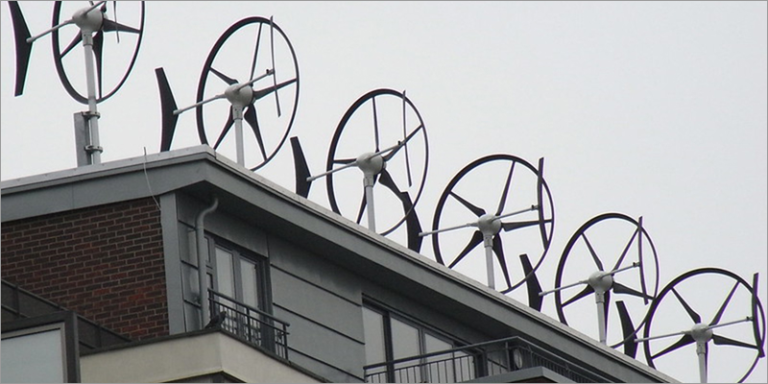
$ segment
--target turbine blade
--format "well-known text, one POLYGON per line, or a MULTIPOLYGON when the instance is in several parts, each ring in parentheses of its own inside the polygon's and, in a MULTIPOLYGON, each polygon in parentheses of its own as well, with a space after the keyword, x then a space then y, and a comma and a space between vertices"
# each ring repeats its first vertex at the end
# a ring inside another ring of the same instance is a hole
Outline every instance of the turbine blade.
POLYGON ((390 153, 383 157, 385 161, 389 161, 393 157, 394 157, 397 152, 407 144, 407 142, 411 140, 415 135, 417 133, 424 127, 423 125, 419 125, 416 129, 407 136, 404 141, 400 142, 404 145, 399 146, 390 152, 390 153))
POLYGON ((715 345, 729 345, 739 347, 754 349, 759 350, 759 348, 755 345, 754 345, 715 334, 711 337, 715 345))
POLYGON ((103 97, 103 89, 102 87, 103 83, 102 79, 103 71, 103 42, 104 37, 102 31, 97 31, 93 38, 93 53, 95 60, 96 64, 96 68, 97 86, 98 94, 97 98, 103 97))
POLYGON ((739 284, 739 281, 736 281, 736 282, 717 312, 713 319, 709 324, 710 325, 714 325, 718 324, 727 306, 739 284))
POLYGON ((497 209, 495 215, 501 215, 507 198, 512 177, 514 169, 516 162, 513 161, 511 164, 510 169, 508 174, 503 192, 497 209))
POLYGON ((296 187, 295 188, 297 195, 307 198, 311 186, 311 182, 306 180, 310 177, 310 174, 306 160, 298 138, 294 136, 290 138, 293 154, 295 170, 296 187))
POLYGON ((528 294, 529 306, 537 311, 541 311, 543 300, 543 296, 540 295, 542 289, 531 263, 527 255, 528 254, 521 254, 520 258, 523 270, 526 277, 526 283, 528 294))
POLYGON ((452 268, 459 262, 471 251, 478 245, 483 242, 483 233, 479 231, 475 231, 472 237, 467 245, 461 252, 457 257, 449 266, 449 268, 452 268))
POLYGON ((543 202, 544 182, 543 178, 544 166, 544 159, 543 157, 539 159, 539 168, 537 180, 537 197, 539 221, 540 222, 539 226, 542 243, 545 249, 549 248, 551 239, 552 231, 550 231, 550 238, 547 238, 546 230, 545 225, 548 222, 552 222, 554 218, 554 213, 552 213, 552 219, 546 220, 544 218, 544 207, 543 202))
MULTIPOLYGON (((516 222, 502 223, 502 226, 503 230, 507 232, 512 230, 533 226, 537 225, 541 222, 539 220, 536 220, 532 221, 516 222)), ((549 220, 543 220, 546 222, 551 222, 551 220, 547 219, 549 220)))
POLYGON ((10 1, 9 4, 14 31, 16 54, 16 83, 14 96, 18 96, 22 94, 24 89, 25 81, 31 55, 32 43, 28 43, 27 40, 31 35, 20 8, 17 1, 10 1))
POLYGON ((612 269, 613 270, 619 269, 632 243, 636 237, 638 233, 638 230, 636 229, 625 247, 621 255, 612 269))
POLYGON ((507 287, 511 287, 512 285, 510 281, 509 273, 504 254, 502 242, 501 238, 497 235, 498 236, 494 236, 492 249, 496 255, 502 270, 505 280, 507 284, 507 287))
POLYGON ((379 182, 394 192, 395 195, 399 197, 401 191, 399 189, 396 185, 389 172, 385 168, 379 173, 379 182))
POLYGON ((272 93, 273 92, 277 92, 277 90, 289 85, 295 83, 297 79, 296 78, 288 80, 272 86, 259 90, 253 90, 253 101, 258 100, 272 93))
POLYGON ((405 159, 408 182, 409 187, 412 186, 412 180, 410 166, 409 158, 409 154, 407 146, 407 141, 405 141, 407 136, 406 127, 406 96, 405 89, 402 93, 402 98, 403 104, 402 102, 403 109, 402 107, 403 115, 403 139, 406 144, 404 144, 405 155, 405 159))
POLYGON ((674 288, 671 288, 671 290, 676 297, 677 297, 679 301, 683 306, 688 314, 694 322, 696 324, 700 323, 701 319, 700 315, 695 312, 688 304, 679 294, 674 288))
POLYGON ((586 285, 586 287, 580 292, 571 298, 562 303, 562 307, 564 307, 572 303, 585 297, 594 292, 594 290, 592 286, 588 285, 586 285))
POLYGON ((364 190, 363 193, 361 203, 356 220, 356 224, 360 224, 362 219, 363 214, 367 205, 367 200, 366 195, 364 190))
POLYGON ((233 85, 238 83, 238 81, 225 75, 221 72, 210 66, 209 70, 222 80, 229 85, 233 85))
POLYGON ((593 260, 599 269, 600 271, 604 271, 604 268, 602 263, 591 244, 587 238, 585 232, 582 232, 582 237, 584 240, 592 256, 593 260))
POLYGON ((82 36, 79 32, 64 50, 60 51, 60 56, 58 57, 62 58, 68 54, 75 47, 82 41, 82 36))
POLYGON ((628 287, 622 284, 617 282, 614 280, 612 288, 615 293, 620 294, 626 294, 643 298, 644 299, 654 299, 638 291, 628 287))
MULTIPOLYGON (((275 65, 274 42, 274 30, 273 19, 274 18, 270 17, 270 36, 271 54, 272 70, 275 71, 275 65)), ((281 112, 279 99, 277 89, 277 80, 276 76, 273 71, 272 78, 273 76, 273 85, 275 89, 275 98, 277 109, 277 114, 279 118, 281 116, 281 112)))
POLYGON ((374 131, 375 148, 375 152, 379 152, 380 150, 380 138, 378 126, 377 110, 376 103, 376 98, 375 96, 371 98, 373 111, 374 131))
POLYGON ((637 342, 635 342, 635 329, 626 307, 623 301, 617 299, 616 304, 622 329, 624 340, 624 351, 625 355, 635 358, 637 350, 637 342))
POLYGON ((258 51, 260 43, 260 39, 263 23, 259 23, 259 27, 257 33, 256 40, 253 57, 252 62, 251 70, 249 79, 253 79, 254 77, 255 72, 258 53, 258 51))
POLYGON ((656 358, 690 344, 695 343, 695 341, 690 334, 684 334, 678 341, 652 356, 652 358, 656 358))
POLYGON ((230 110, 228 118, 222 131, 213 148, 213 149, 217 149, 231 128, 234 122, 233 115, 231 107, 230 110))
POLYGON ((141 31, 132 27, 127 26, 108 19, 104 18, 101 30, 105 32, 125 32, 139 34, 141 31))
POLYGON ((264 160, 267 160, 267 156, 263 139, 261 134, 259 125, 256 113, 254 104, 253 103, 248 106, 245 112, 243 117, 251 127, 256 137, 259 147, 259 148, 264 160))
POLYGON ((400 194, 405 212, 409 212, 406 218, 406 223, 408 238, 408 248, 418 253, 424 237, 418 235, 423 231, 419 221, 410 196, 407 192, 401 192, 400 194))
POLYGON ((175 132, 178 116, 173 113, 177 108, 176 104, 163 68, 161 67, 155 69, 160 95, 161 103, 162 125, 162 129, 160 151, 169 151, 175 132))
POLYGON ((471 211, 477 216, 479 217, 485 214, 486 214, 485 210, 474 205, 469 202, 457 194, 451 191, 448 195, 452 196, 457 200, 463 205, 471 211))

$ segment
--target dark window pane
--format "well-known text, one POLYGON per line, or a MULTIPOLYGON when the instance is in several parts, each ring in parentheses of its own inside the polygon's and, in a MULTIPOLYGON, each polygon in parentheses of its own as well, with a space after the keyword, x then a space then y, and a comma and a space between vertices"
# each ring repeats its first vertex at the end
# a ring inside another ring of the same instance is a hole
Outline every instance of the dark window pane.
POLYGON ((374 364, 383 362, 386 360, 385 353, 385 344, 383 316, 379 313, 364 307, 363 310, 364 330, 366 358, 366 365, 374 364))

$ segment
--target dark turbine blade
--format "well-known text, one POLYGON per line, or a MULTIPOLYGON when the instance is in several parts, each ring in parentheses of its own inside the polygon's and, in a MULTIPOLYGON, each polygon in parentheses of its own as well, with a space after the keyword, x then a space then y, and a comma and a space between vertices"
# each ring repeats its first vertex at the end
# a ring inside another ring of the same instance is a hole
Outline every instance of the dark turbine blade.
POLYGON ((656 358, 663 355, 690 344, 695 343, 695 341, 691 335, 685 334, 675 343, 671 345, 663 350, 652 356, 652 358, 656 358))
POLYGON ((141 32, 139 30, 116 22, 108 19, 104 18, 102 26, 102 31, 107 32, 126 32, 138 34, 141 32))
POLYGON ((483 242, 483 233, 479 231, 475 231, 472 237, 467 245, 457 257, 449 266, 449 268, 452 268, 459 262, 471 251, 478 245, 483 242))
POLYGON ((614 280, 612 288, 615 293, 626 294, 652 300, 653 298, 649 296, 643 294, 643 293, 628 287, 622 284, 617 282, 614 280))
POLYGON ((617 299, 616 303, 621 324, 624 340, 624 351, 625 355, 635 358, 637 349, 637 342, 635 342, 635 329, 626 307, 623 301, 617 299))
POLYGON ((312 182, 307 180, 310 174, 306 160, 298 138, 294 136, 290 138, 293 154, 295 170, 296 187, 295 188, 297 194, 307 199, 312 182))
POLYGON ((170 149, 175 131, 178 116, 173 113, 177 108, 176 104, 167 79, 162 67, 160 67, 155 69, 160 94, 161 104, 162 127, 160 151, 167 151, 170 149))
POLYGON ((513 173, 516 162, 511 162, 510 169, 506 181, 504 189, 498 206, 495 215, 501 215, 506 202, 513 173))
POLYGON ((733 287, 717 312, 712 321, 709 325, 714 325, 718 324, 725 310, 735 291, 738 287, 739 283, 737 280, 735 284, 733 287))
POLYGON ((484 209, 478 207, 472 204, 463 198, 451 191, 449 195, 454 197, 457 200, 463 205, 471 211, 477 216, 479 217, 485 214, 486 213, 484 209))
POLYGON ((103 47, 104 39, 102 31, 98 31, 93 38, 93 52, 96 63, 96 71, 98 95, 97 97, 100 98, 103 94, 102 82, 103 66, 103 47))
POLYGON ((735 340, 722 336, 717 335, 713 335, 712 338, 713 342, 718 345, 729 345, 746 348, 754 349, 759 350, 757 346, 743 342, 735 340))
POLYGON ((244 118, 248 123, 251 127, 255 135, 262 155, 264 160, 266 160, 267 156, 263 139, 260 130, 254 104, 250 104, 247 108, 244 114, 244 118))
POLYGON ((512 285, 510 281, 509 273, 504 254, 501 237, 497 235, 498 236, 494 236, 492 248, 497 257, 507 284, 507 287, 511 287, 512 285))
POLYGON ((29 30, 17 1, 10 1, 9 4, 14 30, 16 53, 16 79, 15 96, 20 96, 23 92, 31 54, 32 44, 27 42, 27 39, 31 37, 29 30))
POLYGON ((585 297, 594 292, 593 286, 587 285, 583 290, 571 298, 562 303, 562 307, 564 307, 584 297, 585 297))
POLYGON ((671 290, 676 297, 677 297, 679 301, 683 306, 686 311, 694 322, 696 324, 701 323, 701 319, 700 315, 695 312, 688 304, 678 293, 673 287, 671 290))
POLYGON ((213 149, 217 149, 228 133, 234 123, 232 108, 230 108, 228 117, 224 127, 219 137, 213 147, 213 149))
POLYGON ((526 282, 529 302, 529 306, 537 311, 541 311, 543 300, 543 298, 540 294, 542 290, 541 286, 536 276, 531 263, 527 255, 528 254, 521 254, 520 258, 523 270, 526 277, 526 282))
POLYGON ((600 271, 604 271, 604 269, 603 265, 601 261, 597 255, 596 252, 589 241, 586 236, 586 232, 582 232, 582 237, 584 240, 589 250, 594 262, 595 262, 597 266, 600 271))

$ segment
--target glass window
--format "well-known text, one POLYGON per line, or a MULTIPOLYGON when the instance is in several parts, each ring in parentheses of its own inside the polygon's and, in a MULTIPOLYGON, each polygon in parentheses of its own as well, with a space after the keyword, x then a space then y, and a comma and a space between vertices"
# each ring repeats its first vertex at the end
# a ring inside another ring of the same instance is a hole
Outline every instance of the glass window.
POLYGON ((64 373, 66 361, 63 352, 63 338, 61 329, 53 329, 48 331, 33 333, 11 338, 3 338, 2 343, 2 368, 2 382, 36 383, 51 382, 66 382, 67 378, 64 373))
POLYGON ((218 292, 235 299, 235 283, 233 269, 233 255, 229 252, 219 247, 215 247, 216 269, 217 284, 216 289, 218 292))
POLYGON ((366 364, 374 364, 386 361, 384 322, 383 315, 368 308, 363 307, 364 330, 366 358, 366 364))
POLYGON ((260 308, 261 306, 258 299, 259 295, 259 289, 257 280, 257 264, 246 259, 240 259, 240 265, 242 288, 242 299, 245 304, 255 308, 260 308))
MULTIPOLYGON (((257 329, 260 316, 248 307, 263 311, 269 308, 269 293, 266 285, 267 277, 266 258, 257 255, 228 242, 206 234, 207 253, 209 262, 204 266, 208 280, 208 288, 219 294, 228 298, 218 297, 215 310, 235 311, 229 314, 232 319, 228 326, 234 327, 235 317, 239 316, 243 317, 242 323, 253 322, 252 329, 257 329)), ((196 258, 182 257, 181 265, 185 324, 188 330, 200 329, 200 313, 201 311, 196 258)), ((204 302, 209 305, 207 291, 204 297, 204 302)), ((188 251, 194 250, 191 242, 188 251)), ((214 309, 211 309, 210 316, 214 315, 214 309)), ((202 325, 208 324, 205 320, 202 325)))
POLYGON ((474 377, 474 359, 466 353, 454 352, 426 357, 419 357, 425 354, 453 349, 457 344, 450 338, 442 335, 426 326, 376 307, 372 308, 364 306, 363 310, 366 356, 366 365, 378 364, 411 357, 417 357, 395 364, 390 363, 374 369, 366 368, 366 380, 374 382, 450 382, 465 381, 474 377))

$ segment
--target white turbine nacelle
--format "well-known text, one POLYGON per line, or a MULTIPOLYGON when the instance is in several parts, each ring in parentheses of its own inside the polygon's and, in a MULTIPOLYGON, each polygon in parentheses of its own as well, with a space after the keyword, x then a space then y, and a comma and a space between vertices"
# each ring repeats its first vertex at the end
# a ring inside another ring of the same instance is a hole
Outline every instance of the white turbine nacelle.
POLYGON ((95 31, 100 29, 103 23, 104 18, 102 9, 97 9, 99 5, 81 9, 75 12, 72 17, 72 21, 80 28, 83 33, 92 33, 95 31))

